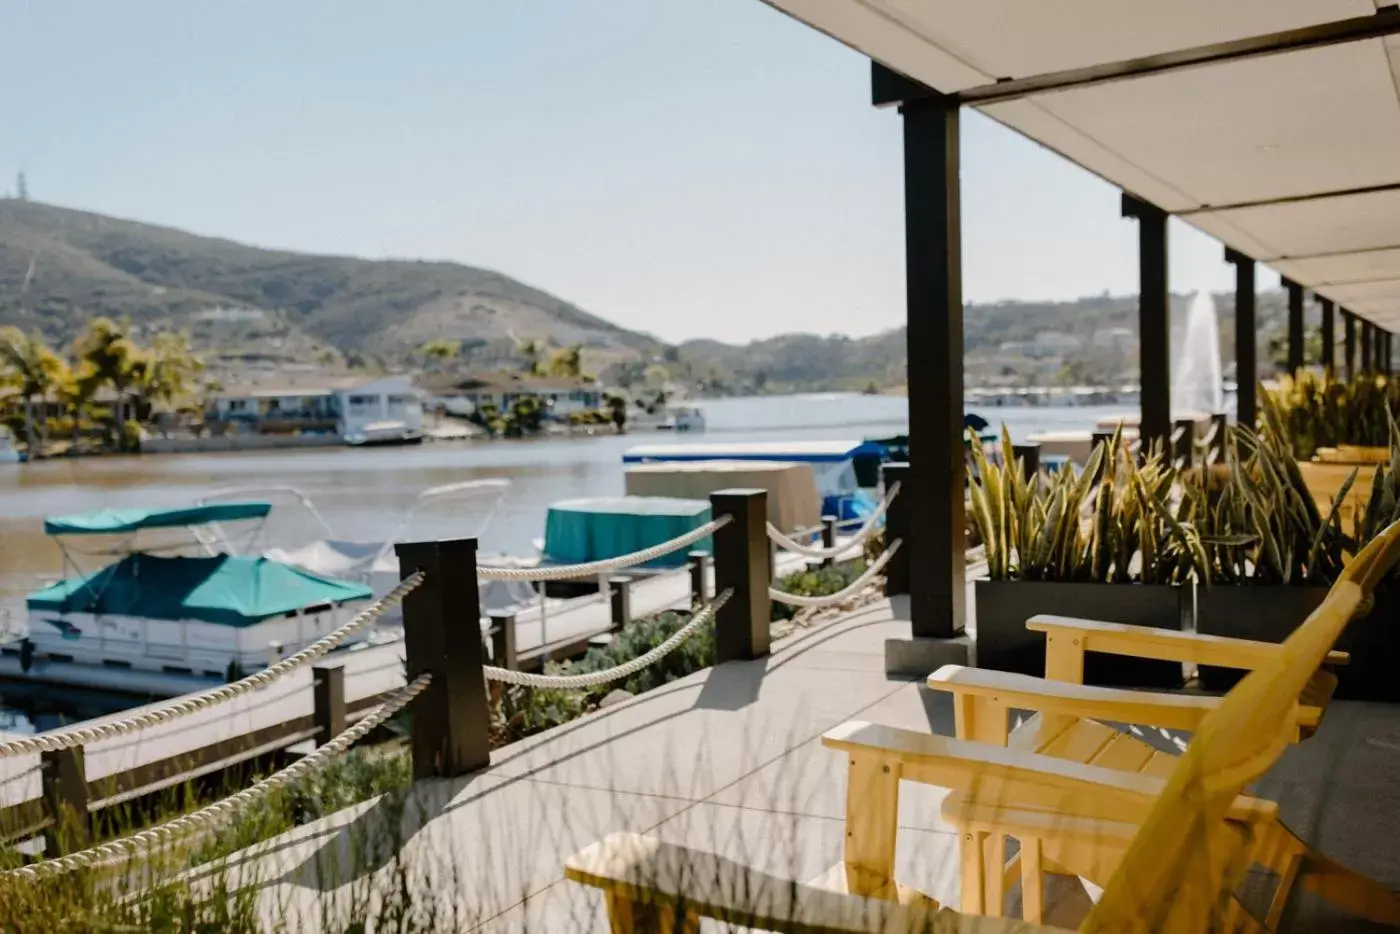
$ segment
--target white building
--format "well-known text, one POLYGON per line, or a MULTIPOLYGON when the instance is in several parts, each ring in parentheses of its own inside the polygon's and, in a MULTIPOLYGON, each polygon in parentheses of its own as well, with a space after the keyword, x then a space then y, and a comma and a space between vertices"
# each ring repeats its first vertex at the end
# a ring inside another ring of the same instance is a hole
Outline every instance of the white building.
POLYGON ((337 377, 309 376, 272 383, 255 383, 231 387, 210 395, 206 403, 206 423, 218 433, 241 432, 264 434, 336 433, 352 444, 418 441, 423 437, 423 395, 413 386, 410 376, 367 377, 337 377))

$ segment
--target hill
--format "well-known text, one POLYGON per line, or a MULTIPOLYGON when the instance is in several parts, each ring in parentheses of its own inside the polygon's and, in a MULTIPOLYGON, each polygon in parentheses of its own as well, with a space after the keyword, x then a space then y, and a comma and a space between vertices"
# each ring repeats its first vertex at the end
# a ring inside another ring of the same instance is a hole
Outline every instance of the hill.
POLYGON ((327 349, 395 355, 436 337, 460 340, 470 347, 529 337, 635 356, 659 346, 654 338, 618 327, 562 299, 497 272, 449 262, 359 259, 263 249, 174 229, 16 199, 0 200, 0 323, 40 330, 50 341, 65 342, 93 315, 128 318, 139 328, 178 327, 191 329, 198 343, 244 343, 296 357, 319 344, 327 349))

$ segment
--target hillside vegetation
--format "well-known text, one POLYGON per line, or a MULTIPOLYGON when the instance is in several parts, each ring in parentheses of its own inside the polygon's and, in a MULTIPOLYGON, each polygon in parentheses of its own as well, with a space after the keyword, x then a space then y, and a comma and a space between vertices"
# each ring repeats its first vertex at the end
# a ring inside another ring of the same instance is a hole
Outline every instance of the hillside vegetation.
POLYGON ((454 263, 395 260, 368 260, 261 249, 179 230, 14 199, 0 200, 0 323, 38 330, 49 340, 65 344, 95 315, 130 319, 139 327, 179 327, 198 333, 214 321, 246 342, 271 335, 284 343, 304 335, 340 351, 397 352, 439 337, 460 340, 469 346, 510 338, 547 338, 556 343, 639 351, 656 346, 654 338, 620 328, 559 298, 496 272, 454 263))

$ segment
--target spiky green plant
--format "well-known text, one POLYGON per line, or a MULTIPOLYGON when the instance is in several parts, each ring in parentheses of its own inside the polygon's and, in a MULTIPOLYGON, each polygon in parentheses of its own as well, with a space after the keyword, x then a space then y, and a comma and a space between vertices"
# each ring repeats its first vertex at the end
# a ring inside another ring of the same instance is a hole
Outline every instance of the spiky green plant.
POLYGON ((1259 397, 1274 413, 1278 429, 1300 458, 1310 459, 1320 447, 1334 447, 1342 444, 1381 447, 1389 444, 1391 419, 1400 409, 1400 382, 1379 374, 1359 374, 1348 380, 1340 380, 1331 375, 1305 372, 1293 377, 1283 377, 1277 389, 1260 391, 1259 397))

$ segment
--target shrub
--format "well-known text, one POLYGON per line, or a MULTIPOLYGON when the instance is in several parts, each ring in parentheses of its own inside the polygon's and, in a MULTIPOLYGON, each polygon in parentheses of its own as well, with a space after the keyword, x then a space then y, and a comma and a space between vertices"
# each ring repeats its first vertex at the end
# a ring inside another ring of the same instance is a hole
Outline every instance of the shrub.
MULTIPOLYGON (((856 580, 866 569, 865 561, 861 560, 828 567, 813 568, 785 575, 774 583, 775 589, 798 596, 814 597, 827 596, 843 590, 856 580)), ((777 601, 773 601, 771 614, 774 622, 791 619, 799 608, 777 601)))

